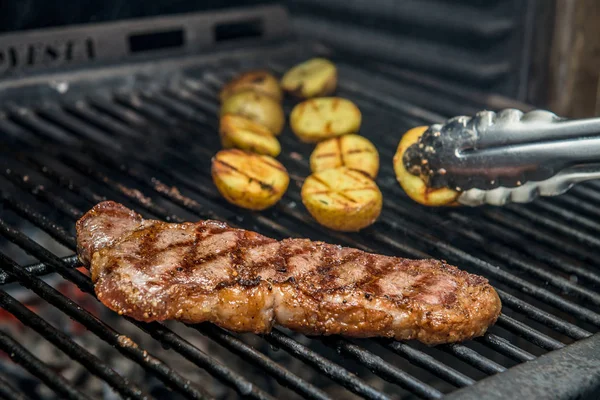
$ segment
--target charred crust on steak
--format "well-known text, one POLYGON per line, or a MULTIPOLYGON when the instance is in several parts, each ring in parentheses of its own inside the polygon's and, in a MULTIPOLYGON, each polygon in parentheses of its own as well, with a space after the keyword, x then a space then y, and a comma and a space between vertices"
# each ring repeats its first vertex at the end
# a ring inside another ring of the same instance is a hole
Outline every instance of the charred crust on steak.
POLYGON ((485 278, 473 275, 438 260, 412 260, 367 253, 359 250, 302 239, 275 240, 250 231, 232 228, 222 222, 210 221, 176 224, 143 219, 136 213, 116 203, 108 202, 96 206, 76 223, 81 256, 91 268, 97 296, 108 308, 143 321, 176 319, 191 323, 210 321, 226 329, 241 332, 266 333, 275 323, 306 334, 341 334, 356 337, 380 336, 401 339, 417 339, 428 344, 459 341, 483 334, 489 325, 494 323, 500 312, 500 299, 485 278))

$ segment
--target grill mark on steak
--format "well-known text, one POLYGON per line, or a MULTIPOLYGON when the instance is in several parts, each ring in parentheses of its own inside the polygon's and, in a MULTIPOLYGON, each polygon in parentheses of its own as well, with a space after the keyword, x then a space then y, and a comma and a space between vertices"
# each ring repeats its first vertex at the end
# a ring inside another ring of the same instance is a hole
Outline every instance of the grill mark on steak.
POLYGON ((385 336, 400 339, 417 339, 427 344, 455 342, 481 335, 498 317, 501 305, 497 294, 484 278, 472 275, 437 260, 410 260, 367 253, 359 250, 302 239, 275 240, 250 231, 230 228, 226 224, 214 221, 174 224, 142 219, 139 215, 117 203, 104 201, 96 206, 77 222, 77 230, 80 258, 90 266, 98 298, 111 309, 142 321, 177 319, 192 323, 210 321, 224 328, 241 332, 266 333, 276 323, 306 334, 340 334, 355 337, 385 336))

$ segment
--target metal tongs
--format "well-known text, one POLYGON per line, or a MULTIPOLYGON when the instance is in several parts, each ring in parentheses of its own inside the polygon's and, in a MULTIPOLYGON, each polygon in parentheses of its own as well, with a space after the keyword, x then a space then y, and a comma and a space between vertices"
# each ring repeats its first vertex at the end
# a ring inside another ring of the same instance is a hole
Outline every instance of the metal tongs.
POLYGON ((410 173, 423 177, 430 189, 449 188, 458 192, 457 202, 465 205, 476 206, 484 204, 503 205, 511 202, 522 203, 530 202, 538 196, 553 196, 562 194, 579 182, 600 178, 600 118, 573 120, 567 120, 547 111, 537 110, 524 113, 515 109, 507 109, 500 112, 482 111, 473 117, 461 116, 453 118, 444 123, 430 126, 417 143, 407 148, 403 159, 405 167, 410 173))

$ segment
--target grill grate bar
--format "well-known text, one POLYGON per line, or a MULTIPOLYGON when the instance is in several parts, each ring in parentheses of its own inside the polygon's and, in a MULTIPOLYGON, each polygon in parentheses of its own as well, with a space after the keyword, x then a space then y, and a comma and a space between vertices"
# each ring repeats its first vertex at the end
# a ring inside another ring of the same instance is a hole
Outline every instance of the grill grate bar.
POLYGON ((19 201, 6 192, 0 191, 1 200, 6 203, 9 207, 19 215, 29 220, 44 230, 51 230, 54 232, 53 237, 61 244, 67 247, 71 247, 76 246, 76 242, 72 235, 71 235, 59 225, 54 223, 32 208, 21 201, 19 201))
POLYGON ((43 189, 43 187, 28 183, 24 181, 22 176, 19 176, 9 169, 0 169, 0 174, 19 186, 23 187, 31 194, 38 196, 46 201, 51 205, 65 214, 70 217, 76 217, 77 215, 81 215, 81 211, 71 205, 67 204, 65 200, 43 189))
POLYGON ((17 389, 13 387, 10 383, 0 376, 0 398, 8 400, 29 400, 24 394, 20 393, 17 389))
POLYGON ((73 136, 61 130, 55 129, 51 127, 46 127, 44 123, 38 119, 33 117, 32 111, 26 108, 12 105, 8 105, 7 108, 11 113, 13 120, 19 121, 27 126, 32 130, 41 130, 44 134, 45 138, 58 141, 70 145, 76 145, 82 141, 78 138, 73 136))
MULTIPOLYGON (((10 274, 15 276, 20 283, 32 290, 39 296, 77 321, 101 339, 113 346, 124 355, 154 373, 168 385, 188 397, 194 399, 207 399, 212 398, 206 392, 193 386, 191 382, 178 374, 161 361, 148 353, 128 338, 120 334, 64 296, 46 283, 27 272, 4 254, 0 252, 0 267, 10 274)), ((5 227, 5 223, 0 219, 0 227, 5 227)), ((56 263, 50 263, 54 268, 56 263)), ((79 287, 83 290, 88 288, 79 287)))
POLYGON ((389 363, 384 360, 380 357, 368 351, 345 339, 337 339, 327 338, 322 341, 328 345, 334 348, 343 355, 353 358, 369 368, 373 372, 390 382, 395 383, 424 398, 431 399, 442 398, 442 393, 389 363))
POLYGON ((474 380, 439 361, 433 357, 423 352, 413 348, 406 344, 398 341, 379 340, 380 344, 390 349, 399 355, 407 359, 412 363, 429 371, 441 378, 458 387, 463 387, 471 385, 475 383, 474 380))
POLYGON ((584 232, 574 229, 569 226, 564 225, 552 219, 542 217, 527 209, 523 208, 515 207, 511 205, 507 205, 507 209, 513 213, 533 222, 544 226, 568 237, 574 238, 575 240, 592 248, 596 249, 600 249, 600 239, 599 239, 584 232))
POLYGON ((351 391, 368 399, 389 400, 390 398, 367 384, 355 375, 333 362, 313 351, 276 329, 264 336, 266 340, 276 347, 282 348, 289 353, 323 373, 324 375, 337 382, 351 391))
MULTIPOLYGON (((471 239, 482 247, 488 253, 510 265, 528 273, 551 284, 565 293, 569 293, 596 305, 600 305, 600 294, 594 291, 588 289, 556 275, 556 273, 543 269, 543 267, 527 262, 525 258, 510 247, 493 242, 486 242, 480 235, 471 235, 471 239)), ((486 232, 493 233, 495 228, 487 226, 491 224, 480 223, 479 221, 472 221, 471 225, 483 230, 482 226, 489 228, 486 232)), ((466 223, 467 219, 463 216, 460 217, 461 222, 466 223)))
MULTIPOLYGON (((471 235, 470 237, 473 241, 478 243, 487 253, 491 254, 505 262, 549 283, 567 293, 572 293, 595 304, 600 304, 600 295, 595 292, 562 278, 542 267, 526 261, 521 255, 512 249, 512 245, 504 245, 493 242, 487 242, 479 235, 471 235)), ((452 213, 450 217, 466 225, 470 225, 481 232, 497 237, 499 231, 505 231, 501 228, 499 229, 494 225, 487 222, 469 220, 466 216, 452 213)), ((592 280, 600 279, 598 275, 593 272, 587 271, 579 267, 574 267, 578 270, 585 271, 585 276, 592 280)), ((505 239, 514 235, 507 233, 505 239)), ((570 269, 567 265, 562 268, 562 270, 570 269)), ((532 253, 531 249, 526 253, 532 253)))
POLYGON ((282 384, 291 388, 307 398, 316 399, 331 399, 328 395, 308 382, 300 378, 250 346, 246 344, 228 332, 209 323, 187 325, 218 343, 229 350, 241 356, 242 358, 250 360, 256 365, 260 367, 278 380, 282 384))
POLYGON ((7 334, 0 330, 0 349, 8 355, 14 361, 19 364, 37 377, 54 391, 65 399, 82 400, 91 400, 89 397, 76 389, 66 380, 62 376, 57 374, 46 364, 36 357, 7 334))
MULTIPOLYGON (((565 272, 574 274, 596 284, 600 284, 600 275, 590 270, 579 266, 563 258, 559 258, 551 253, 545 248, 528 241, 514 231, 487 221, 474 221, 462 215, 453 213, 450 215, 457 221, 464 224, 478 225, 480 230, 492 235, 512 247, 518 247, 520 252, 524 252, 540 261, 551 265, 556 268, 565 272)), ((504 261, 511 263, 512 258, 504 261)))
POLYGON ((455 356, 490 375, 503 372, 507 369, 506 368, 482 356, 477 352, 463 345, 457 344, 446 344, 438 347, 446 352, 455 356))
MULTIPOLYGON (((569 192, 580 198, 584 199, 588 201, 592 204, 597 204, 600 200, 600 193, 596 192, 590 187, 589 187, 579 185, 572 188, 569 192)), ((593 181, 588 183, 588 185, 593 185, 594 183, 593 181)))
POLYGON ((561 219, 570 221, 584 228, 595 232, 596 233, 600 232, 600 225, 592 220, 586 217, 582 216, 576 212, 568 210, 556 205, 545 199, 540 199, 534 203, 536 207, 546 212, 549 212, 555 215, 560 217, 561 219))
POLYGON ((489 209, 484 212, 485 216, 506 228, 519 231, 528 237, 539 243, 543 243, 550 246, 554 249, 560 249, 560 251, 579 260, 587 262, 595 262, 595 252, 586 249, 582 246, 575 243, 570 243, 566 247, 564 238, 552 236, 545 232, 536 229, 530 224, 525 221, 515 217, 506 212, 502 213, 489 209))
POLYGON ((122 151, 122 147, 114 138, 108 137, 100 131, 75 119, 71 119, 67 120, 63 119, 57 119, 57 116, 60 115, 61 108, 55 105, 53 106, 47 106, 39 111, 39 115, 45 119, 56 123, 57 122, 61 124, 69 131, 76 134, 74 135, 80 134, 93 141, 114 151, 122 151))
POLYGON ((505 315, 501 315, 498 320, 499 325, 513 332, 518 332, 522 337, 543 348, 549 350, 557 350, 566 346, 562 343, 545 335, 535 332, 531 332, 528 326, 516 320, 505 315))
POLYGON ((510 343, 510 342, 503 338, 494 334, 486 333, 483 337, 475 339, 493 348, 499 352, 517 361, 522 362, 531 361, 537 358, 530 353, 510 343))
MULTIPOLYGON (((574 196, 557 196, 551 200, 554 203, 563 204, 567 208, 572 210, 577 209, 578 212, 586 215, 593 218, 600 218, 600 209, 593 204, 595 203, 588 202, 574 196)), ((571 194, 571 191, 568 192, 571 194)))
POLYGON ((135 385, 123 378, 111 368, 105 364, 98 358, 77 344, 61 331, 55 328, 4 291, 0 289, 0 306, 7 310, 16 317, 24 324, 32 328, 60 349, 71 358, 78 361, 80 364, 105 381, 121 394, 127 397, 135 399, 146 399, 151 397, 135 385))
MULTIPOLYGON (((565 321, 547 312, 535 307, 524 301, 502 290, 497 290, 503 304, 525 314, 531 319, 544 324, 549 327, 574 339, 579 340, 591 336, 591 333, 575 325, 565 321), (524 308, 528 311, 523 312, 524 308)), ((532 329, 528 327, 527 332, 532 329)))
MULTIPOLYGON (((34 275, 39 276, 45 275, 53 272, 52 268, 48 266, 44 263, 35 263, 23 267, 27 272, 34 275)), ((75 268, 80 265, 77 255, 73 255, 62 258, 63 263, 71 268, 75 268)), ((0 285, 13 282, 14 278, 0 269, 0 285)))
POLYGON ((600 306, 600 294, 593 290, 588 289, 561 277, 557 276, 554 272, 541 270, 541 266, 534 266, 530 263, 526 262, 518 253, 505 246, 499 246, 492 244, 486 249, 492 250, 494 255, 499 259, 539 278, 561 290, 561 292, 575 296, 583 300, 587 303, 596 306, 600 306))
MULTIPOLYGON (((79 101, 72 105, 64 105, 63 110, 72 116, 86 123, 84 127, 89 123, 90 123, 107 133, 115 137, 125 138, 140 139, 140 134, 136 131, 131 129, 121 124, 111 116, 96 112, 91 108, 89 104, 83 101, 79 101)), ((61 109, 58 110, 60 113, 61 109)))
POLYGON ((105 175, 83 164, 71 157, 64 157, 62 160, 66 165, 79 170, 89 176, 94 178, 97 182, 102 183, 108 188, 119 194, 126 196, 130 201, 138 206, 143 208, 153 215, 156 216, 164 216, 165 221, 180 222, 185 222, 179 217, 170 213, 162 207, 154 203, 149 199, 144 197, 141 193, 136 190, 129 189, 109 178, 105 175))

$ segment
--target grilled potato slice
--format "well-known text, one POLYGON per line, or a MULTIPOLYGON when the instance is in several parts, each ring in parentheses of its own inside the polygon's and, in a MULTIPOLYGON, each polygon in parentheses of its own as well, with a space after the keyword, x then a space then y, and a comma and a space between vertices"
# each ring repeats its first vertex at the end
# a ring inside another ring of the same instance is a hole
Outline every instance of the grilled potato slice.
POLYGON ((221 108, 221 116, 227 114, 231 114, 243 116, 266 127, 275 135, 279 135, 284 127, 285 119, 284 113, 281 104, 272 97, 252 90, 245 90, 233 94, 225 100, 221 108))
POLYGON ((332 94, 335 90, 337 83, 337 70, 334 64, 328 60, 323 58, 313 58, 290 69, 283 77, 281 81, 281 86, 283 90, 295 96, 302 98, 308 98, 326 96, 332 94))
POLYGON ((304 142, 316 142, 333 137, 356 132, 359 130, 362 118, 361 113, 357 106, 349 100, 337 97, 326 97, 307 100, 295 106, 290 115, 290 125, 295 134, 304 142))
POLYGON ((457 205, 456 200, 461 193, 449 188, 442 188, 436 189, 428 187, 425 181, 420 177, 412 174, 407 171, 404 165, 403 159, 404 153, 408 147, 417 142, 422 135, 428 128, 427 126, 420 126, 407 131, 403 136, 400 142, 393 160, 394 169, 397 179, 401 186, 411 199, 421 204, 428 206, 442 206, 457 205))
POLYGON ((301 196, 304 204, 312 216, 321 224, 331 229, 342 231, 357 231, 372 224, 379 217, 382 207, 382 195, 376 183, 362 172, 343 167, 330 169, 314 173, 305 180, 301 190, 301 196))
POLYGON ((262 210, 272 206, 281 199, 289 184, 289 176, 283 165, 273 158, 265 155, 260 155, 236 149, 220 150, 213 158, 211 171, 214 183, 221 194, 229 202, 241 207, 253 210, 262 210))
POLYGON ((223 102, 232 95, 241 91, 250 90, 270 96, 278 102, 281 102, 283 98, 283 94, 278 81, 272 74, 265 70, 255 70, 246 72, 240 75, 229 82, 223 87, 220 93, 220 100, 223 102))
POLYGON ((256 153, 276 157, 280 154, 281 148, 278 140, 267 128, 245 117, 229 114, 227 114, 221 117, 219 131, 223 148, 236 148, 249 151, 256 153))
POLYGON ((367 139, 361 136, 354 134, 350 134, 326 140, 318 144, 310 157, 310 165, 312 172, 317 172, 325 170, 344 166, 348 168, 358 170, 364 172, 375 180, 379 169, 379 155, 374 145, 367 139))

